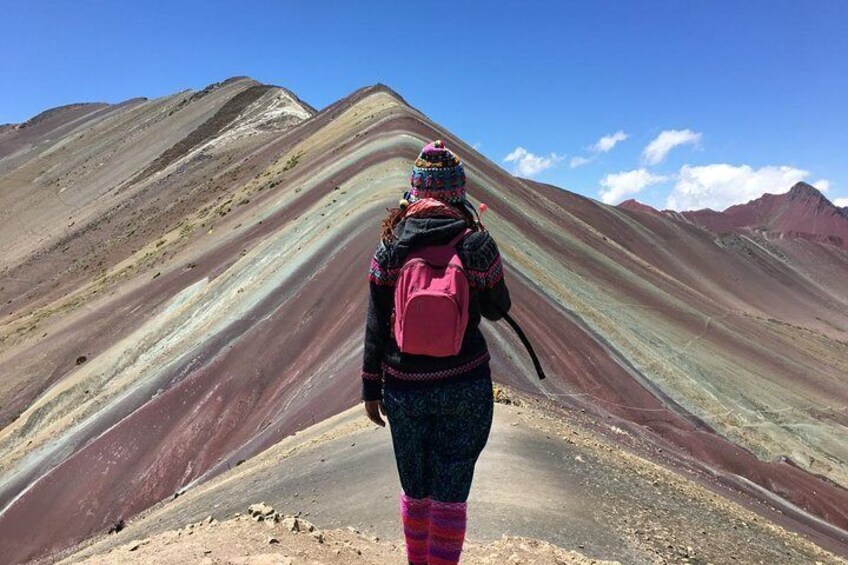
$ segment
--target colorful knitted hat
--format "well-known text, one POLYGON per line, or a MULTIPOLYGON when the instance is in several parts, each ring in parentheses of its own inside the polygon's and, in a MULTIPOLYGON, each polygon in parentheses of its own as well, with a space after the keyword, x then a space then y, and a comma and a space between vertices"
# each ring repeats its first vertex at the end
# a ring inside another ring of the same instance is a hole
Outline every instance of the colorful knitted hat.
POLYGON ((450 203, 465 203, 465 185, 466 179, 463 166, 459 158, 446 148, 443 141, 437 140, 426 145, 422 150, 414 165, 411 176, 411 188, 406 199, 411 203, 423 198, 433 198, 450 203))

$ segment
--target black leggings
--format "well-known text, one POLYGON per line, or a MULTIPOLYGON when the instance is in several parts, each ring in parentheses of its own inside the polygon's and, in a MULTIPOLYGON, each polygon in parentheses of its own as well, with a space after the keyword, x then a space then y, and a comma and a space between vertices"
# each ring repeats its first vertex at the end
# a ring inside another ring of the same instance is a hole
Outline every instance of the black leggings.
POLYGON ((487 363, 473 370, 480 373, 480 378, 457 382, 450 380, 429 383, 426 389, 400 390, 387 387, 384 391, 384 405, 391 432, 399 476, 404 493, 411 498, 429 498, 444 502, 465 502, 469 495, 475 464, 488 439, 492 421, 494 399, 489 367, 487 363))

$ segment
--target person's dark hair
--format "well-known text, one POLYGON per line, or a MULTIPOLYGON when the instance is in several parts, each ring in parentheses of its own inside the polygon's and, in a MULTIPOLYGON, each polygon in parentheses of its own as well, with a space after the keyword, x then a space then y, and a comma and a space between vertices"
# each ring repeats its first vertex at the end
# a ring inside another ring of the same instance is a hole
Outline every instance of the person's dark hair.
MULTIPOLYGON (((395 227, 404 219, 408 206, 387 208, 388 214, 382 223, 381 230, 381 240, 385 242, 393 242, 396 238, 394 231, 395 227)), ((467 226, 478 231, 485 231, 484 227, 470 206, 462 205, 451 205, 456 209, 460 211, 465 219, 467 226)))

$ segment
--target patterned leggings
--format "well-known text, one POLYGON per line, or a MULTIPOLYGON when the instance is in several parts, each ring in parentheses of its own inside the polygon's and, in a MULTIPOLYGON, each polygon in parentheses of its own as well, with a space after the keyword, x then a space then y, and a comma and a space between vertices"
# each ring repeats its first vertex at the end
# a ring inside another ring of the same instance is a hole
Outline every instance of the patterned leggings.
POLYGON ((438 382, 425 389, 407 390, 394 390, 387 387, 384 392, 384 404, 390 428, 400 481, 405 494, 416 499, 430 498, 442 502, 465 502, 468 498, 476 462, 488 439, 493 417, 493 389, 488 363, 474 370, 484 373, 481 378, 462 382, 438 382))

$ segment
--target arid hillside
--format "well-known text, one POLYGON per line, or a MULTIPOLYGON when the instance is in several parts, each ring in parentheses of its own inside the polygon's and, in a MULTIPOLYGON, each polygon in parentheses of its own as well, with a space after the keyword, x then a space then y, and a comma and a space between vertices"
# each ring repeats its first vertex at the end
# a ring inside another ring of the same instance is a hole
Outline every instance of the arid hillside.
MULTIPOLYGON (((462 563, 590 564, 725 563, 846 563, 842 559, 780 525, 762 519, 743 496, 716 496, 717 482, 706 473, 693 482, 691 474, 668 457, 655 464, 644 455, 657 456, 646 441, 583 412, 563 409, 548 401, 499 388, 492 433, 477 468, 469 505, 469 533, 462 563)), ((398 481, 395 473, 388 430, 376 428, 363 418, 360 407, 354 407, 281 441, 261 454, 170 501, 159 504, 129 521, 118 534, 103 534, 54 558, 64 563, 156 562, 265 563, 270 552, 279 564, 289 557, 293 564, 404 563, 403 542, 397 508, 398 481), (306 525, 294 526, 292 515, 319 528, 323 541, 306 525), (258 524, 256 513, 265 514, 258 524), (355 486, 350 476, 360 477, 355 486)))
MULTIPOLYGON (((622 458, 631 452, 758 514, 841 555, 848 553, 848 248, 808 237, 773 237, 754 231, 719 233, 683 217, 609 206, 562 189, 513 177, 382 85, 367 87, 317 112, 288 90, 237 77, 195 92, 115 104, 78 104, 50 110, 23 124, 0 128, 0 232, 5 243, 0 255, 0 551, 14 563, 60 551, 158 505, 166 507, 308 427, 358 404, 367 271, 380 220, 406 187, 412 161, 425 141, 441 137, 465 162, 471 198, 490 207, 483 220, 504 253, 515 316, 536 346, 550 378, 538 382, 521 345, 503 323, 484 326, 493 355, 494 379, 521 394, 621 431, 610 436, 622 458)), ((560 493, 579 476, 565 464, 541 483, 560 493)), ((488 523, 488 531, 517 535, 514 519, 488 523)), ((254 502, 248 483, 235 483, 243 498, 233 508, 254 502)), ((531 469, 541 456, 531 450, 518 460, 531 469)), ((370 500, 360 511, 377 515, 386 509, 370 500)), ((618 559, 608 543, 597 558, 618 559)), ((562 542, 551 532, 529 537, 562 542)))

